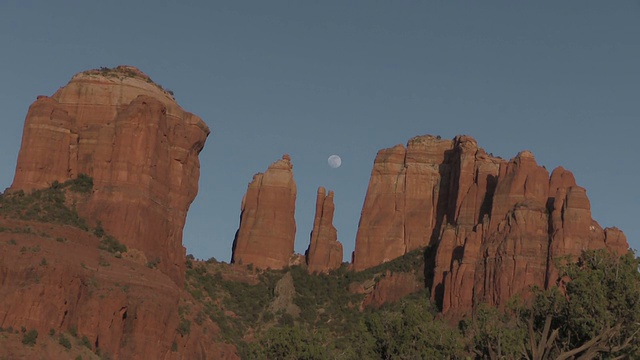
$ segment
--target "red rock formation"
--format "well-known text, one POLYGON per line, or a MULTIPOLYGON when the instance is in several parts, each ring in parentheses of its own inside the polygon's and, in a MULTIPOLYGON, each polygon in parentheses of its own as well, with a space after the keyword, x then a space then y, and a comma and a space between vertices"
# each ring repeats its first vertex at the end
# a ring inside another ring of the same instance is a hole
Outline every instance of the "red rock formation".
POLYGON ((617 229, 603 229, 591 218, 590 205, 584 189, 576 185, 573 175, 562 168, 555 169, 550 178, 547 171, 538 165, 530 152, 524 151, 508 162, 489 155, 469 136, 458 136, 452 141, 443 141, 428 135, 410 140, 405 151, 401 145, 378 152, 363 210, 354 253, 354 269, 361 270, 383 263, 418 247, 432 244, 435 248, 433 258, 427 259, 427 267, 433 275, 426 281, 431 288, 432 298, 440 304, 444 312, 452 311, 459 314, 469 310, 479 301, 499 306, 515 294, 526 294, 532 285, 543 287, 555 285, 557 272, 553 264, 554 260, 565 256, 576 257, 585 249, 607 248, 620 255, 628 250, 625 236, 617 229))
POLYGON ((362 270, 396 258, 410 251, 429 244, 434 230, 444 214, 438 213, 440 193, 445 184, 440 180, 448 165, 444 162, 454 143, 450 140, 444 140, 431 136, 421 136, 410 139, 406 149, 401 145, 379 151, 375 159, 356 238, 356 246, 353 255, 353 266, 355 270, 362 270))
POLYGON ((396 302, 404 297, 417 291, 424 287, 413 272, 405 272, 395 273, 388 271, 383 276, 375 285, 372 291, 367 294, 363 302, 362 307, 371 307, 378 308, 384 304, 396 302))
POLYGON ((280 269, 288 266, 294 251, 294 246, 296 227, 294 216, 295 209, 296 187, 289 155, 283 155, 282 159, 271 164, 265 173, 257 173, 253 178, 242 201, 242 211, 239 229, 236 235, 233 248, 232 262, 245 265, 252 264, 257 268, 268 269, 280 269))
POLYGON ((59 90, 51 97, 39 97, 30 108, 27 116, 14 180, 10 190, 44 188, 56 181, 63 182, 83 173, 93 177, 94 192, 87 202, 78 204, 78 210, 84 217, 101 221, 104 228, 129 247, 143 251, 148 259, 157 263, 158 268, 178 283, 183 282, 185 249, 182 245, 182 233, 188 208, 197 193, 199 170, 198 156, 210 131, 200 118, 183 110, 170 95, 137 69, 130 67, 120 67, 110 70, 94 70, 76 74, 67 85, 59 90))
MULTIPOLYGON (((218 326, 206 317, 198 324, 190 318, 190 333, 181 332, 179 306, 189 306, 192 311, 191 317, 201 310, 188 293, 167 276, 158 271, 124 258, 117 258, 97 248, 98 239, 86 232, 73 227, 15 220, 0 220, 0 225, 6 229, 30 227, 31 233, 0 232, 0 327, 19 329, 23 327, 37 330, 39 334, 38 343, 47 338, 51 328, 58 334, 76 328, 78 340, 86 336, 93 352, 99 351, 113 359, 238 359, 234 346, 223 343, 218 326), (55 241, 50 238, 67 239, 64 241, 55 241)), ((33 348, 7 349, 0 346, 0 358, 20 358, 70 359, 69 353, 56 354, 55 347, 63 348, 56 342, 53 348, 40 356, 33 348)), ((67 335, 76 350, 75 339, 67 335)))
POLYGON ((329 191, 327 196, 324 187, 319 187, 317 192, 316 209, 313 228, 309 247, 306 253, 306 260, 309 273, 322 272, 327 272, 341 267, 343 256, 343 248, 341 243, 337 241, 337 232, 332 222, 334 213, 333 191, 329 191))
POLYGON ((619 229, 615 227, 609 227, 604 229, 605 235, 605 239, 604 239, 607 250, 608 249, 616 254, 621 255, 626 253, 629 251, 629 247, 627 239, 624 233, 619 229))

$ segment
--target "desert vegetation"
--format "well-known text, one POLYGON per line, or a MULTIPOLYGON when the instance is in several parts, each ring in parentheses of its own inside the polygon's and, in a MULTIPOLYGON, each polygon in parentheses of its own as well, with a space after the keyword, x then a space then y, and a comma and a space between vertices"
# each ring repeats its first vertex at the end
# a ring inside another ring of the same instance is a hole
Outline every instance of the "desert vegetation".
MULTIPOLYGON (((78 196, 87 196, 93 191, 93 180, 89 175, 79 174, 77 178, 71 179, 61 183, 55 180, 49 188, 34 190, 28 193, 21 190, 13 192, 6 192, 0 195, 0 216, 6 219, 15 219, 73 226, 92 233, 100 239, 99 248, 117 256, 127 251, 127 247, 103 229, 102 224, 98 221, 96 227, 91 229, 86 220, 79 215, 76 209, 76 200, 68 200, 68 192, 75 194, 69 198, 74 199, 78 196)), ((10 228, 0 227, 0 232, 25 233, 34 233, 30 226, 22 228, 10 228)), ((57 236, 56 241, 63 243, 68 240, 57 236)), ((38 252, 37 248, 25 248, 25 251, 38 252)), ((17 245, 16 239, 11 239, 8 244, 17 245)), ((46 238, 50 237, 47 233, 40 234, 46 238)))
POLYGON ((68 190, 79 194, 86 194, 90 193, 93 187, 93 181, 91 177, 81 174, 76 178, 60 183, 55 180, 49 188, 36 190, 26 193, 21 190, 14 192, 6 192, 0 195, 0 216, 7 218, 25 220, 32 220, 47 223, 54 223, 75 226, 88 232, 89 228, 86 221, 79 216, 75 208, 75 203, 68 204, 66 193, 68 190))
POLYGON ((348 289, 351 283, 377 279, 388 270, 420 273, 425 253, 424 249, 362 272, 352 272, 343 267, 329 274, 309 275, 304 268, 296 266, 280 271, 251 271, 255 276, 253 282, 225 280, 224 264, 187 259, 187 288, 196 300, 204 305, 204 314, 220 325, 225 340, 237 346, 243 359, 394 359, 420 358, 459 359, 580 359, 637 358, 640 354, 640 343, 637 336, 640 331, 640 260, 631 252, 619 258, 605 251, 585 251, 579 260, 559 266, 559 286, 548 290, 533 288, 526 302, 517 296, 499 309, 479 304, 473 313, 457 321, 442 316, 426 290, 416 292, 393 304, 387 304, 378 309, 360 308, 364 295, 350 293, 348 289), (278 297, 277 284, 288 272, 293 279, 294 293, 291 306, 300 311, 289 311, 290 306, 273 309, 278 297))

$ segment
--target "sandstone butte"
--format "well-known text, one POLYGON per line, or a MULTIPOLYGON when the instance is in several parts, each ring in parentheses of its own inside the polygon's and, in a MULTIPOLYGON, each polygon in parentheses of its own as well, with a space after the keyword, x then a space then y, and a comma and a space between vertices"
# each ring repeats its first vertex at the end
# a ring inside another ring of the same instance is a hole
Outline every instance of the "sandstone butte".
POLYGON ((219 327, 208 318, 198 325, 191 320, 191 331, 180 331, 183 318, 190 315, 180 314, 179 307, 189 307, 194 315, 202 308, 183 288, 185 252, 180 240, 187 210, 196 194, 199 174, 198 155, 210 130, 200 118, 183 110, 171 96, 136 68, 123 66, 113 69, 90 70, 76 75, 51 97, 41 96, 31 106, 27 115, 14 181, 9 191, 38 189, 85 174, 94 178, 93 193, 76 198, 78 211, 87 219, 101 222, 106 231, 128 246, 130 250, 119 259, 97 248, 99 240, 91 233, 67 226, 0 218, 1 228, 12 230, 0 233, 0 327, 36 329, 40 335, 36 348, 0 348, 0 357, 69 359, 70 353, 49 352, 61 347, 46 334, 52 329, 56 333, 77 331, 78 337, 86 336, 94 352, 100 351, 114 359, 238 359, 235 347, 222 342, 219 327), (145 261, 155 262, 160 270, 147 268, 145 261), (47 341, 56 343, 46 349, 47 341))
MULTIPOLYGON (((352 267, 356 270, 367 269, 398 257, 412 250, 428 246, 426 262, 427 284, 433 299, 441 306, 444 313, 464 314, 480 302, 496 305, 504 304, 512 295, 523 294, 533 285, 545 288, 556 285, 557 272, 553 261, 566 256, 578 257, 583 249, 606 248, 618 254, 628 252, 628 244, 623 233, 616 228, 603 229, 591 216, 590 205, 585 189, 578 186, 571 172, 559 167, 550 176, 545 168, 538 165, 530 152, 524 151, 509 161, 487 154, 470 136, 459 136, 450 141, 427 135, 412 138, 405 147, 401 145, 379 151, 375 159, 358 229, 352 267)), ((391 296, 378 293, 378 299, 391 296)))
POLYGON ((317 193, 316 207, 312 233, 311 234, 310 244, 306 253, 307 270, 311 273, 325 273, 338 268, 342 265, 343 253, 343 248, 341 243, 337 241, 337 231, 333 224, 333 219, 335 207, 333 199, 335 195, 333 191, 326 192, 325 188, 319 187, 317 193))
POLYGON ((264 173, 255 174, 242 200, 240 225, 233 244, 232 263, 247 265, 251 264, 255 267, 261 269, 281 269, 288 266, 294 254, 294 247, 296 228, 295 217, 296 186, 293 175, 291 159, 289 155, 283 155, 281 160, 272 163, 264 173))
POLYGON ((46 188, 55 181, 62 182, 85 173, 94 179, 94 191, 88 201, 78 204, 78 212, 86 218, 101 222, 104 229, 130 248, 142 251, 148 260, 179 284, 183 282, 185 250, 182 244, 182 233, 188 209, 198 190, 199 168, 198 156, 210 131, 206 124, 198 117, 182 109, 170 94, 151 81, 149 77, 134 67, 121 66, 114 69, 92 70, 77 74, 51 97, 41 96, 30 106, 25 122, 22 141, 11 191, 46 188))

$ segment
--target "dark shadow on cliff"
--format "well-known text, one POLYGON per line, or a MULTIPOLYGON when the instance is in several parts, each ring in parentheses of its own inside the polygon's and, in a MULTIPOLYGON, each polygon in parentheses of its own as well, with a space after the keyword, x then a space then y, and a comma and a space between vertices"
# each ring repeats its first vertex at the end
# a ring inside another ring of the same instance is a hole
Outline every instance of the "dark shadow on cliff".
MULTIPOLYGON (((451 192, 456 193, 458 185, 450 183, 457 171, 454 167, 456 164, 455 157, 457 153, 454 148, 451 150, 446 150, 444 154, 444 159, 438 168, 440 176, 440 182, 438 190, 438 202, 436 206, 436 222, 429 241, 429 245, 425 251, 424 258, 424 275, 425 287, 432 293, 439 289, 432 289, 436 255, 440 241, 441 229, 446 218, 449 222, 455 215, 455 209, 449 209, 451 203, 455 204, 456 200, 449 199, 451 192)), ((438 299, 438 295, 436 295, 436 302, 438 299)))

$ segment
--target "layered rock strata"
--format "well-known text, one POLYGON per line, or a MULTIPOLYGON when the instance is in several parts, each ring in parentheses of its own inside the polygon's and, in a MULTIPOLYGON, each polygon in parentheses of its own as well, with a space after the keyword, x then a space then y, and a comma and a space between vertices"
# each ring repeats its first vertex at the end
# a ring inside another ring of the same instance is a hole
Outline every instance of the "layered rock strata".
POLYGON ((210 131, 206 124, 198 117, 182 109, 170 94, 151 81, 149 77, 134 67, 123 66, 113 69, 92 70, 77 74, 51 97, 41 96, 32 104, 27 115, 14 180, 10 190, 28 190, 48 187, 55 181, 63 182, 85 173, 93 178, 94 190, 86 202, 78 203, 77 207, 82 216, 101 222, 105 230, 129 247, 141 251, 162 271, 178 283, 183 282, 185 249, 182 245, 182 233, 188 209, 198 190, 199 166, 198 156, 210 131))
POLYGON ((265 172, 254 175, 253 180, 249 183, 247 191, 242 201, 240 223, 233 246, 232 263, 247 265, 252 264, 255 268, 268 269, 281 269, 288 266, 294 251, 294 246, 296 227, 294 215, 295 211, 296 187, 293 175, 293 166, 289 155, 283 155, 281 159, 271 164, 265 172))
POLYGON ((375 159, 356 237, 356 244, 353 256, 353 265, 355 270, 362 270, 396 258, 412 250, 429 245, 443 220, 448 198, 454 141, 431 136, 411 138, 406 147, 399 145, 379 151, 375 159))
POLYGON ((624 234, 616 228, 603 229, 591 218, 590 205, 584 189, 576 185, 573 175, 563 168, 557 168, 550 176, 545 168, 538 165, 530 152, 524 150, 509 162, 486 153, 470 136, 459 136, 450 141, 431 136, 419 136, 410 140, 406 148, 401 145, 380 151, 375 160, 358 230, 352 264, 356 270, 362 270, 390 260, 417 248, 431 246, 426 262, 427 284, 434 300, 440 304, 444 312, 464 313, 481 301, 494 305, 504 304, 512 295, 525 294, 533 284, 543 288, 555 285, 557 274, 554 261, 566 256, 578 257, 583 249, 606 248, 618 254, 626 253, 628 246, 624 234))
POLYGON ((311 273, 327 272, 341 267, 343 256, 343 248, 341 243, 337 241, 337 231, 333 224, 333 219, 335 207, 333 199, 335 195, 333 191, 326 192, 323 187, 319 187, 317 194, 315 217, 309 247, 306 253, 307 270, 311 273))

